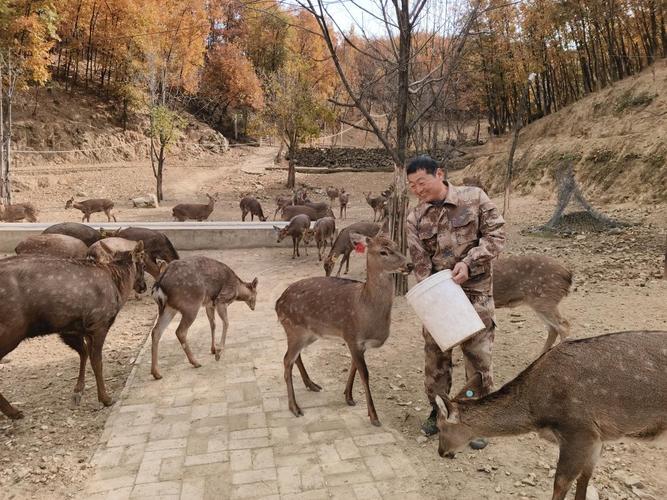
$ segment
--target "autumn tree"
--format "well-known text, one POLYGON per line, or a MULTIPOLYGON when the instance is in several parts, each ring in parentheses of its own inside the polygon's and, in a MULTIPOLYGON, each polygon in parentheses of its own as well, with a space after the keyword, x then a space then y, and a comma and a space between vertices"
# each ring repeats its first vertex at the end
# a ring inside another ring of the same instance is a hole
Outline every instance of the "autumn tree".
POLYGON ((13 100, 16 91, 24 90, 30 85, 42 85, 51 77, 48 70, 49 52, 56 38, 55 32, 57 17, 52 2, 45 1, 26 0, 0 4, 0 198, 7 203, 11 202, 10 172, 11 167, 12 113, 13 100))

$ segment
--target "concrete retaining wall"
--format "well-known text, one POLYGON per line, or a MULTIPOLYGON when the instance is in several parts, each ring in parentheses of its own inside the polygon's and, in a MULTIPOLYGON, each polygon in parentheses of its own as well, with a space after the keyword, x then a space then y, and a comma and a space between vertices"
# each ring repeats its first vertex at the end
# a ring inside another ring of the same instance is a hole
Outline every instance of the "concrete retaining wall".
MULTIPOLYGON (((284 227, 289 223, 281 220, 269 222, 134 222, 130 224, 126 223, 91 223, 87 225, 97 229, 101 227, 110 230, 132 226, 149 228, 164 233, 172 242, 177 250, 231 249, 236 248, 271 247, 292 247, 292 242, 290 237, 280 243, 276 243, 276 236, 273 226, 284 227)), ((7 253, 12 253, 19 242, 29 235, 39 234, 54 223, 0 223, 0 252, 7 253)))

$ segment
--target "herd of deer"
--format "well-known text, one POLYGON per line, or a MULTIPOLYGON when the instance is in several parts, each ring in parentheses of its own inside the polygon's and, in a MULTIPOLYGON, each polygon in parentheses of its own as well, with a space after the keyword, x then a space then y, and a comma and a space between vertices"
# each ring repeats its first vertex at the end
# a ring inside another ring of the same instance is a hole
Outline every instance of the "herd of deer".
MULTIPOLYGON (((552 499, 563 499, 576 479, 576 500, 583 500, 603 441, 623 437, 652 438, 667 430, 667 332, 629 331, 566 342, 571 327, 559 311, 559 304, 569 293, 573 274, 555 259, 542 255, 503 256, 494 263, 493 297, 497 307, 530 306, 546 325, 549 332, 540 357, 501 389, 481 398, 475 397, 480 385, 479 374, 470 374, 467 384, 454 399, 445 394, 437 395, 440 456, 452 456, 476 436, 513 435, 533 431, 558 442, 560 449, 552 499), (558 336, 562 343, 552 348, 558 336)), ((156 380, 162 377, 158 368, 158 345, 162 334, 177 312, 182 315, 175 333, 191 365, 200 367, 187 342, 187 334, 200 308, 205 307, 211 330, 211 354, 220 360, 229 326, 226 308, 234 301, 243 301, 254 311, 259 280, 243 281, 224 263, 202 256, 181 259, 166 235, 139 226, 108 232, 77 223, 60 223, 47 228, 41 235, 28 237, 16 247, 17 256, 0 260, 0 360, 27 338, 56 333, 80 356, 80 368, 72 399, 78 405, 83 392, 86 361, 89 357, 96 380, 99 401, 108 407, 113 401, 106 391, 102 371, 102 348, 108 331, 132 290, 145 292, 144 270, 155 278, 151 293, 159 311, 152 332, 151 373, 156 380), (216 343, 216 312, 223 324, 220 340, 216 343)), ((381 425, 371 395, 365 350, 382 346, 389 336, 393 295, 392 273, 409 273, 413 266, 379 227, 389 194, 365 198, 374 211, 374 222, 354 222, 338 232, 330 203, 310 201, 303 189, 288 197, 277 197, 275 217, 280 210, 288 226, 275 228, 279 241, 290 235, 293 240, 293 258, 299 256, 299 242, 315 239, 326 276, 301 279, 287 287, 274 306, 286 334, 287 348, 283 361, 289 408, 296 417, 304 414, 296 401, 291 372, 295 363, 308 390, 321 391, 321 387, 309 378, 300 351, 321 337, 340 337, 347 345, 352 359, 343 396, 348 405, 355 405, 352 390, 357 371, 364 387, 369 418, 373 425, 381 425), (339 278, 344 263, 348 272, 352 250, 366 253, 366 282, 339 278), (330 277, 336 262, 342 255, 337 275, 330 277)), ((217 195, 209 196, 209 205, 181 204, 173 208, 174 218, 205 220, 212 211, 217 195)), ((84 212, 84 219, 101 210, 111 220, 113 204, 107 200, 89 200, 79 203, 69 200, 67 204, 84 212)), ((239 201, 243 218, 266 220, 260 202, 247 195, 239 201)), ((339 200, 341 218, 349 200, 349 193, 332 187, 326 190, 329 201, 339 200)), ((20 418, 22 413, 0 394, 0 411, 10 418, 20 418)), ((35 215, 31 206, 24 204, 22 213, 35 215)), ((0 205, 0 215, 6 215, 9 208, 0 205)))

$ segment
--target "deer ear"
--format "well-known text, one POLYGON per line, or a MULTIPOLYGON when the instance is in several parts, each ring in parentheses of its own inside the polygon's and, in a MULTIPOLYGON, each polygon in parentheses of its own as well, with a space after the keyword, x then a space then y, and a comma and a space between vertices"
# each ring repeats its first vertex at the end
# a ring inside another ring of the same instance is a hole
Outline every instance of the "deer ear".
POLYGON ((455 424, 460 423, 460 417, 457 405, 453 402, 446 396, 444 398, 438 395, 436 397, 436 403, 448 423, 455 424))
POLYGON ((256 289, 258 284, 258 279, 256 276, 251 283, 251 287, 254 289, 256 289))
POLYGON ((442 415, 446 418, 449 416, 449 412, 446 405, 444 401, 440 395, 436 395, 435 400, 436 404, 440 411, 442 415))
POLYGON ((359 233, 351 232, 349 236, 352 244, 356 252, 362 253, 366 249, 368 245, 369 239, 368 237, 364 235, 359 233))
POLYGON ((276 232, 280 232, 281 230, 281 228, 275 225, 273 225, 273 230, 276 232))

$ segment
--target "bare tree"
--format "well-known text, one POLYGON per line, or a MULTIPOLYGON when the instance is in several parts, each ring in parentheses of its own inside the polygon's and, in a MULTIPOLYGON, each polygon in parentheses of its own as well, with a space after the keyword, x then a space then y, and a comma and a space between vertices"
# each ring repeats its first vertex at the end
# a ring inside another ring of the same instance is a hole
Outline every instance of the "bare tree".
POLYGON ((12 115, 12 108, 14 95, 21 72, 20 66, 13 64, 11 50, 4 52, 0 52, 0 198, 7 204, 11 204, 11 186, 10 181, 11 159, 12 115), (5 85, 2 80, 6 78, 7 84, 5 85))
MULTIPOLYGON (((389 232, 401 252, 406 252, 407 243, 404 225, 408 203, 405 164, 410 136, 432 107, 447 91, 448 83, 457 66, 471 28, 480 11, 480 0, 474 0, 455 16, 451 16, 457 9, 446 4, 443 10, 438 10, 426 0, 409 1, 405 0, 374 0, 372 4, 349 0, 351 4, 384 29, 386 37, 370 36, 361 21, 354 27, 360 34, 356 39, 346 35, 332 15, 328 12, 326 0, 298 0, 299 4, 313 15, 316 19, 348 98, 346 101, 334 101, 339 106, 357 109, 365 118, 367 125, 347 124, 374 134, 392 157, 395 165, 392 196, 389 201, 389 232), (389 129, 383 130, 370 111, 372 103, 369 99, 374 85, 389 89, 396 89, 391 110, 383 110, 394 119, 394 136, 390 138, 389 129), (342 46, 357 52, 377 69, 372 76, 355 86, 339 55, 342 46), (425 52, 442 33, 446 33, 447 43, 443 43, 438 55, 438 63, 418 74, 417 57, 425 52), (429 26, 432 19, 440 20, 429 26)), ((396 294, 404 294, 407 290, 407 278, 398 275, 396 283, 396 294)))

